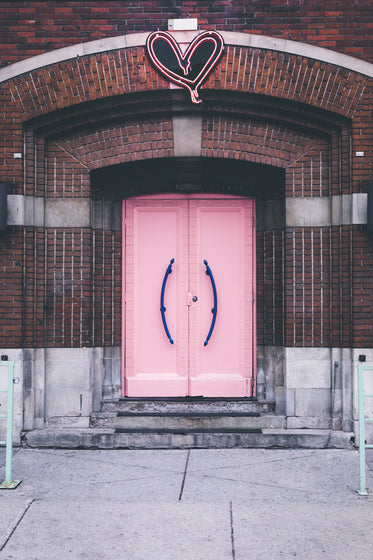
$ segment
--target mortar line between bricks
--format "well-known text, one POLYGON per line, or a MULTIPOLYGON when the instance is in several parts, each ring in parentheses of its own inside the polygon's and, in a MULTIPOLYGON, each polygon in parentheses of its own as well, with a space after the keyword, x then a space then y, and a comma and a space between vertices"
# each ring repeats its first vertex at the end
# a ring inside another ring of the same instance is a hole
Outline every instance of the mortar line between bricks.
POLYGON ((184 488, 186 477, 188 466, 190 455, 190 449, 189 449, 187 454, 185 466, 181 488, 178 500, 181 501, 184 489, 184 488))
POLYGON ((235 560, 235 549, 234 532, 233 513, 233 504, 231 500, 230 502, 230 530, 231 542, 232 560, 235 560))
POLYGON ((28 502, 26 506, 18 517, 14 525, 10 530, 4 541, 0 546, 0 552, 3 550, 11 538, 23 519, 31 506, 35 499, 33 499, 28 502))

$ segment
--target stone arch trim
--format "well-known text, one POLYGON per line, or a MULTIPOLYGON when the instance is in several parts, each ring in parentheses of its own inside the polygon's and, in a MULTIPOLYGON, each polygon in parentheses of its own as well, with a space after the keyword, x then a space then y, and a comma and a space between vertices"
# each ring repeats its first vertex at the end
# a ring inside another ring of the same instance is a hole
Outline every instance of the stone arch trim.
MULTIPOLYGON (((221 31, 226 45, 255 48, 280 52, 286 54, 299 56, 324 62, 357 72, 369 77, 373 77, 373 64, 335 51, 313 45, 285 39, 234 32, 221 31)), ((76 58, 127 48, 144 46, 149 33, 137 33, 117 37, 97 40, 70 46, 32 57, 11 65, 0 70, 0 83, 21 75, 46 66, 76 58)), ((180 42, 190 42, 195 35, 195 32, 173 32, 180 42)))

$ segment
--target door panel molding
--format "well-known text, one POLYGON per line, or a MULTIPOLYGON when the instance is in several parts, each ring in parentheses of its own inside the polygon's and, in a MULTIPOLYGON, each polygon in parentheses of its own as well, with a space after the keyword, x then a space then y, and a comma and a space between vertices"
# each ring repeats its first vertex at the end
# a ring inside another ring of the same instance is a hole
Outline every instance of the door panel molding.
POLYGON ((123 331, 123 353, 122 360, 123 396, 204 396, 217 397, 252 396, 254 388, 255 324, 255 282, 254 201, 240 197, 198 194, 197 196, 178 195, 137 197, 123 201, 123 213, 125 224, 123 231, 124 264, 123 331), (165 331, 160 310, 160 294, 163 282, 164 304, 170 338, 165 331), (213 264, 216 293, 212 288, 211 277, 206 272, 205 260, 213 264), (219 314, 212 318, 211 312, 216 306, 216 294, 219 299, 219 314), (203 345, 215 319, 215 325, 208 344, 203 345))

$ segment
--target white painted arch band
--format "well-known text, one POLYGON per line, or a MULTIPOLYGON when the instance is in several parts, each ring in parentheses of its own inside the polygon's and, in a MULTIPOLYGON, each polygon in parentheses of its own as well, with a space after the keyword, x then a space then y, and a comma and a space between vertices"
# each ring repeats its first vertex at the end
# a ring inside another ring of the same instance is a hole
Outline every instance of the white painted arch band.
MULTIPOLYGON (((227 46, 249 47, 280 52, 309 58, 337 66, 373 78, 373 64, 350 56, 317 46, 285 39, 241 33, 222 31, 221 33, 227 46)), ((126 48, 137 47, 144 47, 149 32, 131 34, 83 43, 66 47, 35 56, 13 64, 0 70, 0 83, 46 66, 84 56, 126 48)), ((172 33, 181 45, 189 43, 197 33, 193 31, 176 31, 172 33)))

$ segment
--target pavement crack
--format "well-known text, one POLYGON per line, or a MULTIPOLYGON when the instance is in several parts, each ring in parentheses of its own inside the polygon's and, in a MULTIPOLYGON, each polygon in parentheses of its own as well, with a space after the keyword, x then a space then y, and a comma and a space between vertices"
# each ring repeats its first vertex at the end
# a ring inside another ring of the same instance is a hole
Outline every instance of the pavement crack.
POLYGON ((3 550, 11 538, 23 519, 31 506, 35 499, 30 499, 16 520, 15 524, 13 526, 9 531, 3 542, 0 546, 0 552, 3 550))
MULTIPOLYGON (((169 468, 153 466, 154 465, 142 465, 135 462, 126 463, 126 468, 136 468, 146 470, 158 471, 163 472, 166 474, 170 473, 176 475, 180 473, 180 470, 169 468)), ((118 461, 111 460, 100 458, 102 459, 98 459, 94 458, 93 461, 90 457, 90 464, 92 465, 96 463, 99 465, 109 465, 114 467, 118 467, 118 461)), ((82 457, 77 451, 76 456, 68 457, 72 459, 72 460, 81 461, 82 457)), ((50 452, 42 450, 38 450, 41 454, 50 455, 55 457, 55 453, 50 452)), ((92 451, 88 449, 83 451, 89 453, 92 451)))
MULTIPOLYGON (((226 477, 215 475, 217 474, 211 475, 210 473, 204 474, 200 472, 197 473, 193 471, 190 476, 197 476, 204 479, 211 479, 220 480, 224 481, 238 483, 250 487, 260 487, 269 488, 277 490, 285 490, 291 492, 300 492, 306 494, 310 494, 310 489, 304 488, 300 488, 285 486, 281 484, 272 484, 263 482, 259 482, 256 480, 243 480, 239 478, 226 477)), ((312 494, 319 494, 324 496, 326 492, 322 491, 312 490, 312 494)))
POLYGON ((235 560, 235 547, 234 532, 233 513, 233 504, 231 500, 230 502, 230 530, 231 542, 232 560, 235 560))
POLYGON ((184 488, 186 477, 188 466, 190 455, 190 449, 189 449, 187 454, 185 467, 183 477, 181 488, 178 500, 181 501, 184 489, 184 488))
MULTIPOLYGON (((234 468, 238 469, 242 468, 246 468, 252 466, 257 466, 258 462, 244 462, 239 464, 231 463, 227 465, 220 466, 216 467, 211 467, 207 470, 211 471, 215 471, 234 468)), ((298 456, 287 458, 274 459, 268 460, 262 460, 260 464, 263 465, 270 465, 274 463, 284 463, 292 461, 300 460, 304 459, 306 455, 296 455, 298 456)), ((197 473, 207 471, 206 467, 203 467, 203 469, 194 469, 192 473, 197 473)), ((316 453, 312 453, 305 458, 307 458, 316 453)))

